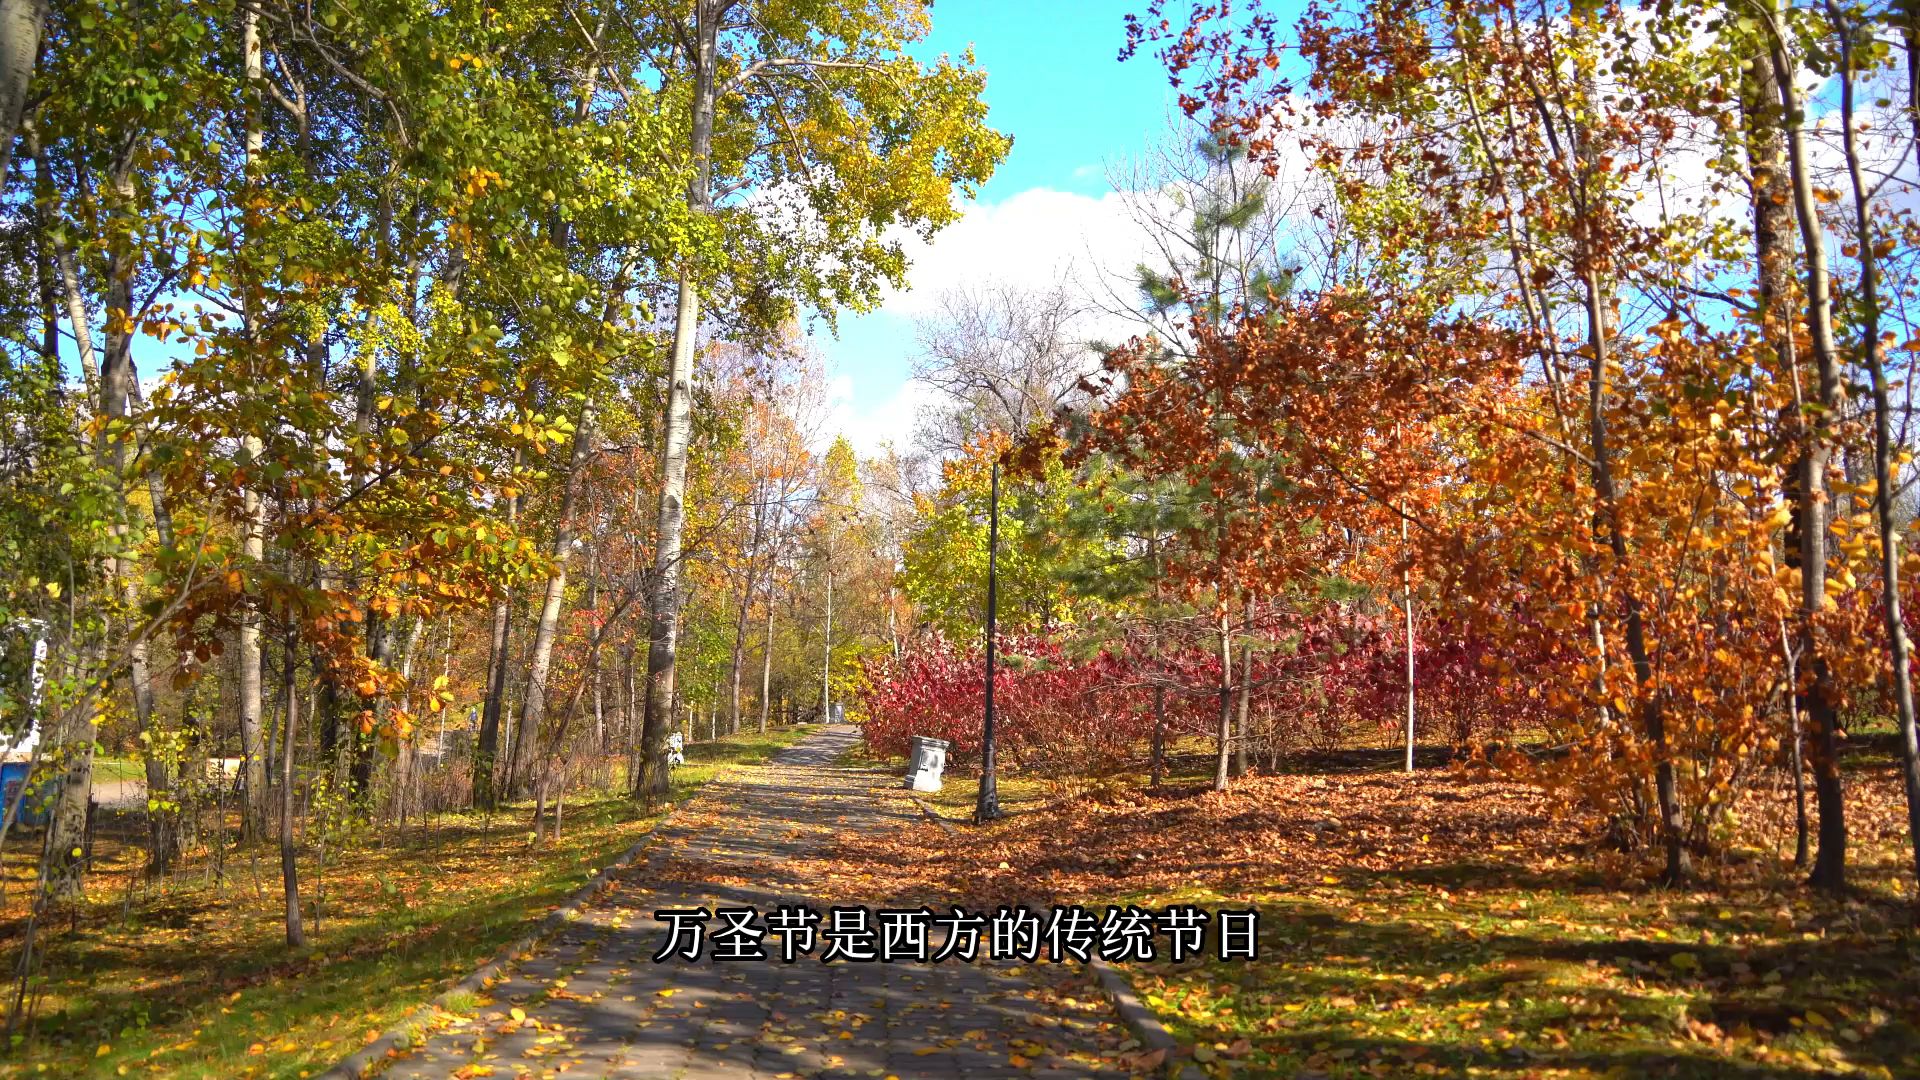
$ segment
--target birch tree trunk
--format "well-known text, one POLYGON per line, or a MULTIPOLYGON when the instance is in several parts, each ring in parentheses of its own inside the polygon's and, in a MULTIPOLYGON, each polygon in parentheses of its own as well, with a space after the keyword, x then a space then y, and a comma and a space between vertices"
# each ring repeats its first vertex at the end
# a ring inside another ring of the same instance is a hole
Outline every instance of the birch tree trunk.
POLYGON ((831 554, 829 550, 826 571, 826 597, 821 692, 821 712, 820 723, 831 723, 831 686, 830 682, 833 640, 833 580, 831 554))
POLYGON ((298 654, 296 624, 290 617, 285 628, 284 647, 283 691, 286 703, 282 739, 280 770, 280 799, 278 833, 283 889, 285 937, 289 947, 304 947, 305 941, 299 894, 297 853, 294 842, 293 822, 296 808, 294 763, 298 732, 299 706, 295 683, 295 667, 298 654))
POLYGON ((571 518, 592 450, 594 418, 591 403, 583 404, 576 428, 568 475, 563 487, 556 520, 552 553, 554 569, 548 579, 535 635, 528 676, 512 747, 505 796, 509 801, 521 797, 532 779, 539 728, 545 714, 547 682, 568 573, 568 562, 575 538, 571 518))
POLYGON ((1251 633, 1243 635, 1240 652, 1240 678, 1236 695, 1237 700, 1234 727, 1234 746, 1232 758, 1232 776, 1243 777, 1248 771, 1249 728, 1252 684, 1250 678, 1253 656, 1253 645, 1251 633))
MULTIPOLYGON (((634 793, 650 803, 666 796, 670 784, 666 740, 671 729, 677 647, 676 627, 681 603, 684 508, 688 452, 691 436, 691 387, 700 307, 698 284, 691 265, 680 268, 673 346, 665 415, 653 601, 651 611, 643 743, 644 768, 634 793)), ((713 0, 695 0, 693 92, 691 106, 691 153, 695 173, 689 184, 688 204, 695 214, 705 215, 710 208, 711 154, 714 114, 718 23, 723 6, 713 0)))
MULTIPOLYGON (((1416 690, 1415 623, 1411 589, 1410 568, 1403 569, 1402 578, 1406 657, 1405 748, 1404 771, 1410 775, 1415 771, 1416 732, 1416 690)), ((1403 553, 1408 546, 1408 523, 1403 516, 1400 524, 1403 553)))
POLYGON ((0 0, 0 126, 0 175, 0 192, 4 192, 13 144, 22 122, 30 83, 37 60, 49 6, 46 0, 0 0))
MULTIPOLYGON (((394 786, 394 817, 403 828, 410 814, 416 785, 418 760, 417 746, 419 733, 417 729, 399 742, 395 764, 396 778, 394 786)), ((411 715, 414 705, 412 687, 412 680, 416 657, 420 650, 427 624, 424 618, 414 617, 401 655, 399 672, 407 687, 402 698, 402 708, 411 715)))
MULTIPOLYGON (((94 400, 99 400, 101 381, 90 318, 70 248, 56 234, 48 237, 53 251, 59 291, 87 391, 94 400)), ((142 638, 129 646, 129 681, 138 732, 145 734, 153 730, 154 695, 148 642, 142 638)), ((177 843, 170 819, 163 813, 148 813, 148 878, 164 875, 176 855, 177 843)), ((171 519, 167 511, 164 484, 157 472, 148 477, 156 535, 163 545, 171 543, 171 519)), ((115 558, 115 570, 127 612, 138 611, 140 602, 139 581, 131 558, 115 558)), ((144 766, 148 796, 165 801, 171 785, 164 760, 149 752, 144 766)), ((53 198, 51 167, 42 154, 37 135, 29 127, 27 144, 36 162, 37 185, 43 199, 53 198)), ((137 372, 129 380, 131 416, 140 402, 137 372)))
MULTIPOLYGON (((67 710, 50 741, 60 749, 61 783, 51 809, 45 841, 45 874, 50 898, 71 898, 81 895, 85 868, 85 846, 95 744, 95 702, 80 702, 67 710)), ((128 460, 126 424, 136 382, 131 356, 134 255, 130 250, 110 249, 106 274, 104 353, 97 412, 108 421, 96 441, 95 454, 115 484, 123 489, 128 460)), ((109 220, 124 220, 125 207, 133 198, 131 150, 113 165, 111 185, 120 204, 109 220)), ((105 643, 90 647, 89 667, 96 672, 105 660, 105 643)), ((107 569, 116 575, 122 574, 125 556, 116 556, 107 569)))
MULTIPOLYGON (((1166 702, 1165 671, 1156 663, 1152 710, 1153 718, 1150 765, 1150 788, 1159 789, 1163 777, 1165 761, 1166 702)), ((1157 663, 1161 652, 1157 620, 1161 619, 1162 583, 1159 558, 1159 538, 1156 532, 1148 537, 1147 542, 1149 562, 1152 570, 1155 629, 1154 652, 1157 663)))
POLYGON ((768 726, 772 662, 774 643, 774 603, 772 566, 769 567, 766 605, 767 607, 766 634, 763 652, 763 663, 759 710, 759 733, 764 734, 768 726))
MULTIPOLYGON (((264 840, 267 800, 262 719, 263 676, 262 671, 261 613, 251 598, 245 602, 238 631, 238 710, 246 794, 242 809, 242 835, 250 841, 264 840)), ((257 184, 263 140, 258 104, 263 73, 258 10, 249 4, 242 12, 241 37, 245 78, 244 98, 246 184, 257 184)), ((250 478, 242 498, 242 553, 250 570, 258 570, 264 559, 265 506, 252 476, 259 471, 265 448, 257 437, 246 434, 241 440, 250 478)), ((243 298, 243 318, 250 338, 258 313, 243 298)))
MULTIPOLYGON (((475 807, 491 811, 498 803, 495 783, 501 721, 510 653, 510 637, 513 594, 511 586, 505 586, 494 603, 490 644, 488 688, 482 711, 482 720, 473 762, 472 790, 475 807)), ((518 496, 509 496, 507 502, 507 522, 510 531, 517 523, 518 496)), ((513 463, 517 470, 521 458, 516 451, 513 463)))
MULTIPOLYGON (((1794 510, 1785 539, 1785 563, 1804 574, 1805 532, 1817 526, 1818 510, 1809 506, 1805 494, 1811 444, 1790 305, 1794 284, 1789 241, 1795 227, 1787 172, 1785 142, 1779 121, 1780 97, 1769 52, 1764 50, 1752 59, 1742 81, 1742 113, 1746 125, 1758 301, 1763 332, 1772 344, 1777 375, 1787 380, 1794 393, 1790 413, 1782 418, 1796 451, 1781 495, 1794 510)), ((1812 694, 1801 691, 1799 657, 1784 619, 1781 634, 1790 740, 1789 766, 1793 774, 1796 827, 1795 867, 1805 869, 1810 860, 1801 714, 1810 707, 1812 694)), ((1802 648, 1810 639, 1804 612, 1799 622, 1802 648)))
MULTIPOLYGON (((238 713, 246 794, 243 806, 242 835, 249 840, 264 839, 266 795, 266 763, 263 756, 262 705, 263 684, 261 630, 261 614, 253 601, 247 600, 237 633, 238 713)), ((264 504, 257 491, 250 487, 243 493, 242 552, 249 566, 258 567, 264 559, 264 504)), ((248 437, 242 442, 252 461, 262 452, 258 440, 248 437)))
POLYGON ((1904 628, 1899 574, 1901 529, 1895 519, 1893 503, 1895 439, 1890 392, 1881 337, 1880 271, 1869 189, 1862 166, 1855 120, 1856 73, 1853 26, 1849 19, 1837 27, 1842 41, 1841 89, 1842 141, 1851 186, 1860 266, 1861 349, 1871 378, 1874 409, 1874 509, 1879 538, 1884 627, 1902 754, 1901 773, 1908 810, 1909 835, 1916 881, 1920 881, 1920 839, 1920 734, 1916 730, 1910 647, 1904 628))
MULTIPOLYGON (((1691 877, 1691 860, 1682 842, 1682 822, 1673 763, 1668 755, 1663 703, 1653 681, 1651 655, 1646 642, 1643 611, 1638 597, 1629 589, 1622 598, 1625 616, 1625 640, 1637 689, 1643 734, 1655 753, 1655 782, 1660 831, 1666 856, 1665 880, 1671 885, 1691 877)), ((1618 508, 1618 495, 1612 474, 1612 452, 1606 420, 1607 369, 1610 343, 1606 325, 1607 293, 1596 272, 1585 274, 1588 332, 1593 357, 1589 391, 1592 472, 1605 539, 1618 566, 1625 566, 1628 551, 1618 508)))
POLYGON ((1226 791, 1229 785, 1232 708, 1232 637, 1231 626, 1223 599, 1218 621, 1218 654, 1220 665, 1218 692, 1218 715, 1216 737, 1216 764, 1213 791, 1226 791))
MULTIPOLYGON (((598 520, 597 509, 590 507, 587 535, 587 561, 585 569, 587 584, 585 607, 593 622, 596 647, 603 628, 600 620, 599 607, 600 547, 596 530, 591 523, 598 520)), ((605 684, 604 671, 596 664, 592 672, 591 693, 594 722, 594 745, 596 753, 604 753, 606 746, 605 684)))
MULTIPOLYGON (((1611 292, 1584 239, 1578 245, 1590 364, 1588 411, 1590 475, 1596 495, 1593 528, 1610 550, 1616 572, 1627 565, 1629 554, 1612 463, 1613 448, 1608 429, 1608 386, 1612 325, 1611 292)), ((1659 828, 1666 856, 1665 879, 1670 885, 1691 877, 1691 860, 1683 842, 1683 824, 1673 763, 1669 756, 1664 701, 1654 681, 1652 655, 1648 645, 1641 598, 1623 584, 1619 597, 1624 616, 1624 636, 1634 682, 1642 734, 1653 752, 1659 828)), ((1576 120, 1564 97, 1555 98, 1571 139, 1572 197, 1577 214, 1596 215, 1600 209, 1588 180, 1598 172, 1588 126, 1576 120)), ((1556 117, 1543 98, 1535 97, 1540 114, 1551 138, 1556 117)), ((1589 99, 1599 95, 1589 75, 1582 75, 1589 99)), ((1596 621, 1596 644, 1605 644, 1596 621)))
POLYGON ((764 484, 755 484, 755 513, 754 526, 747 553, 744 577, 737 614, 735 635, 730 662, 730 732, 737 734, 740 729, 741 709, 741 683, 757 556, 763 540, 767 514, 764 502, 764 484))
POLYGON ((1819 838, 1809 884, 1830 892, 1845 888, 1847 833, 1842 783, 1838 767, 1839 731, 1830 672, 1817 628, 1817 619, 1826 602, 1828 496, 1826 478, 1833 443, 1832 420, 1840 408, 1842 395, 1838 348, 1833 335, 1831 283, 1823 230, 1819 222, 1804 135, 1805 118, 1794 79, 1798 69, 1789 57, 1775 7, 1770 2, 1762 9, 1768 24, 1773 79, 1783 114, 1792 200, 1803 249, 1808 332, 1817 373, 1817 388, 1801 462, 1799 524, 1801 578, 1802 660, 1811 679, 1803 710, 1813 729, 1813 762, 1819 838))

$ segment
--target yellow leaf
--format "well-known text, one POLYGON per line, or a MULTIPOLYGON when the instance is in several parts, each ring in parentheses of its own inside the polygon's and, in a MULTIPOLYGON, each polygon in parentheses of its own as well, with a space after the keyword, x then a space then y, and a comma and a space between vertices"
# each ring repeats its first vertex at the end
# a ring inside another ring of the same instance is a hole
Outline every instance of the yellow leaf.
POLYGON ((526 1014, 520 1007, 512 1007, 509 1014, 512 1020, 518 1023, 526 1021, 526 1014))
POLYGON ((98 1048, 96 1052, 96 1057, 103 1057, 108 1055, 112 1049, 110 1044, 103 1043, 98 1048))

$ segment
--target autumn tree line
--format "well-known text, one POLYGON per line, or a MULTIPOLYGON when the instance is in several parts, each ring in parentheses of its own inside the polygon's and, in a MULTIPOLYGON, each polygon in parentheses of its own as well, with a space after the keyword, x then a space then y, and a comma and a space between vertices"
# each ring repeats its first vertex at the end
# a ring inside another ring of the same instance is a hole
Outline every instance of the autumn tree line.
MULTIPOLYGON (((1122 62, 1162 64, 1191 123, 1186 148, 1117 177, 1154 254, 1078 297, 1099 326, 1132 325, 1061 364, 1056 331, 1017 316, 1037 297, 986 303, 1002 328, 1027 327, 1027 349, 927 351, 945 400, 982 421, 927 509, 952 521, 908 543, 904 584, 941 638, 872 665, 870 738, 889 748, 929 717, 967 750, 978 743, 977 575, 941 576, 959 548, 984 570, 981 522, 993 465, 1003 469, 1001 730, 1014 749, 1072 746, 1072 760, 1162 773, 1167 746, 1193 739, 1212 745, 1216 788, 1268 752, 1364 745, 1436 743, 1542 786, 1678 883, 1723 848, 1756 797, 1790 803, 1797 864, 1825 891, 1848 883, 1850 785, 1873 782, 1842 766, 1864 728, 1882 731, 1909 812, 1905 843, 1920 832, 1920 772, 1912 689, 1912 433, 1920 24, 1906 4, 1622 4, 1517 0, 1322 0, 1290 22, 1273 5, 1155 2, 1128 21, 1122 62)), ((983 323, 936 318, 936 345, 983 323)))
POLYGON ((238 777, 212 785, 236 801, 240 841, 281 851, 289 942, 302 940, 296 823, 323 791, 361 815, 402 821, 427 810, 557 801, 574 783, 617 783, 649 803, 668 794, 668 741, 808 718, 844 692, 861 652, 888 647, 892 559, 864 507, 889 489, 888 472, 824 430, 824 377, 798 326, 871 305, 907 268, 899 239, 949 224, 1010 145, 985 123, 984 74, 969 57, 922 56, 929 15, 920 0, 462 3, 119 0, 6 0, 0 7, 0 235, 6 251, 0 318, 1 727, 10 746, 37 730, 32 791, 48 809, 35 911, 82 894, 95 755, 131 756, 145 764, 147 872, 164 875, 188 841, 219 846, 228 827, 224 801, 211 838, 185 836, 209 796, 207 760, 238 759, 238 777))
POLYGON ((1200 741, 1216 788, 1303 748, 1432 743, 1542 785, 1680 881, 1719 850, 1742 808, 1784 777, 1812 884, 1847 883, 1850 730, 1889 726, 1910 813, 1920 815, 1911 661, 1910 299, 1915 287, 1916 24, 1903 6, 1314 3, 1292 24, 1258 6, 1154 3, 1115 32, 1123 63, 1164 65, 1183 114, 1164 146, 1111 172, 1146 256, 1041 290, 984 281, 938 300, 910 351, 935 396, 911 452, 864 460, 826 429, 823 378, 796 325, 869 305, 907 272, 899 237, 945 226, 1005 154, 971 59, 922 57, 923 3, 196 3, 0 0, 5 245, 0 717, 11 742, 31 728, 50 819, 39 851, 44 904, 81 893, 95 753, 130 754, 145 769, 147 866, 160 875, 191 845, 209 759, 236 758, 239 840, 280 850, 291 941, 301 936, 297 822, 320 794, 393 821, 438 808, 556 802, 575 784, 616 784, 649 802, 667 793, 668 735, 706 736, 848 706, 880 751, 927 733, 978 745, 989 508, 998 473, 1002 736, 1014 767, 1143 769, 1157 783, 1200 741))

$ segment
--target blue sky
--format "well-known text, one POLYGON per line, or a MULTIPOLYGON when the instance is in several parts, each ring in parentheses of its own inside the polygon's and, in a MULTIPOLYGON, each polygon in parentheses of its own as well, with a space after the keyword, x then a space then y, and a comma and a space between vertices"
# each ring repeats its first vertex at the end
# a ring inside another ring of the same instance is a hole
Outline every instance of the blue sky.
POLYGON ((1164 70, 1153 57, 1144 55, 1120 64, 1116 58, 1124 39, 1123 16, 1144 6, 1139 0, 1039 0, 941 0, 932 6, 934 29, 924 51, 957 55, 970 44, 988 77, 986 96, 992 125, 1016 138, 1014 148, 984 192, 988 199, 1039 186, 1099 196, 1107 190, 1100 162, 1117 152, 1132 152, 1162 121, 1169 88, 1164 70))
POLYGON ((987 76, 989 123, 1014 137, 1013 149, 968 214, 915 260, 906 294, 893 295, 874 313, 841 316, 838 340, 821 332, 815 341, 843 395, 839 423, 859 446, 869 450, 884 438, 899 439, 909 427, 910 398, 903 394, 914 346, 912 313, 935 291, 985 275, 1018 277, 1050 268, 1063 259, 1083 259, 1089 232, 1097 235, 1107 227, 1100 200, 1108 193, 1105 162, 1137 153, 1164 128, 1172 96, 1164 69, 1150 54, 1118 63, 1126 14, 1143 6, 1139 0, 939 0, 932 7, 933 34, 920 52, 958 54, 970 44, 987 76))

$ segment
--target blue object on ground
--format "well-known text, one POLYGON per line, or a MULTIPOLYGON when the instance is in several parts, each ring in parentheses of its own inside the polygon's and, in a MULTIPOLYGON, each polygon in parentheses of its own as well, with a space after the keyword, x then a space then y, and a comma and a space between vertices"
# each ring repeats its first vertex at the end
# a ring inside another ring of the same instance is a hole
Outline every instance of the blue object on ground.
MULTIPOLYGON (((16 824, 37 827, 43 827, 49 819, 45 796, 48 786, 44 780, 26 793, 17 811, 16 824)), ((0 762, 0 798, 5 799, 0 804, 0 812, 13 805, 22 785, 27 781, 31 764, 27 762, 0 762)))

